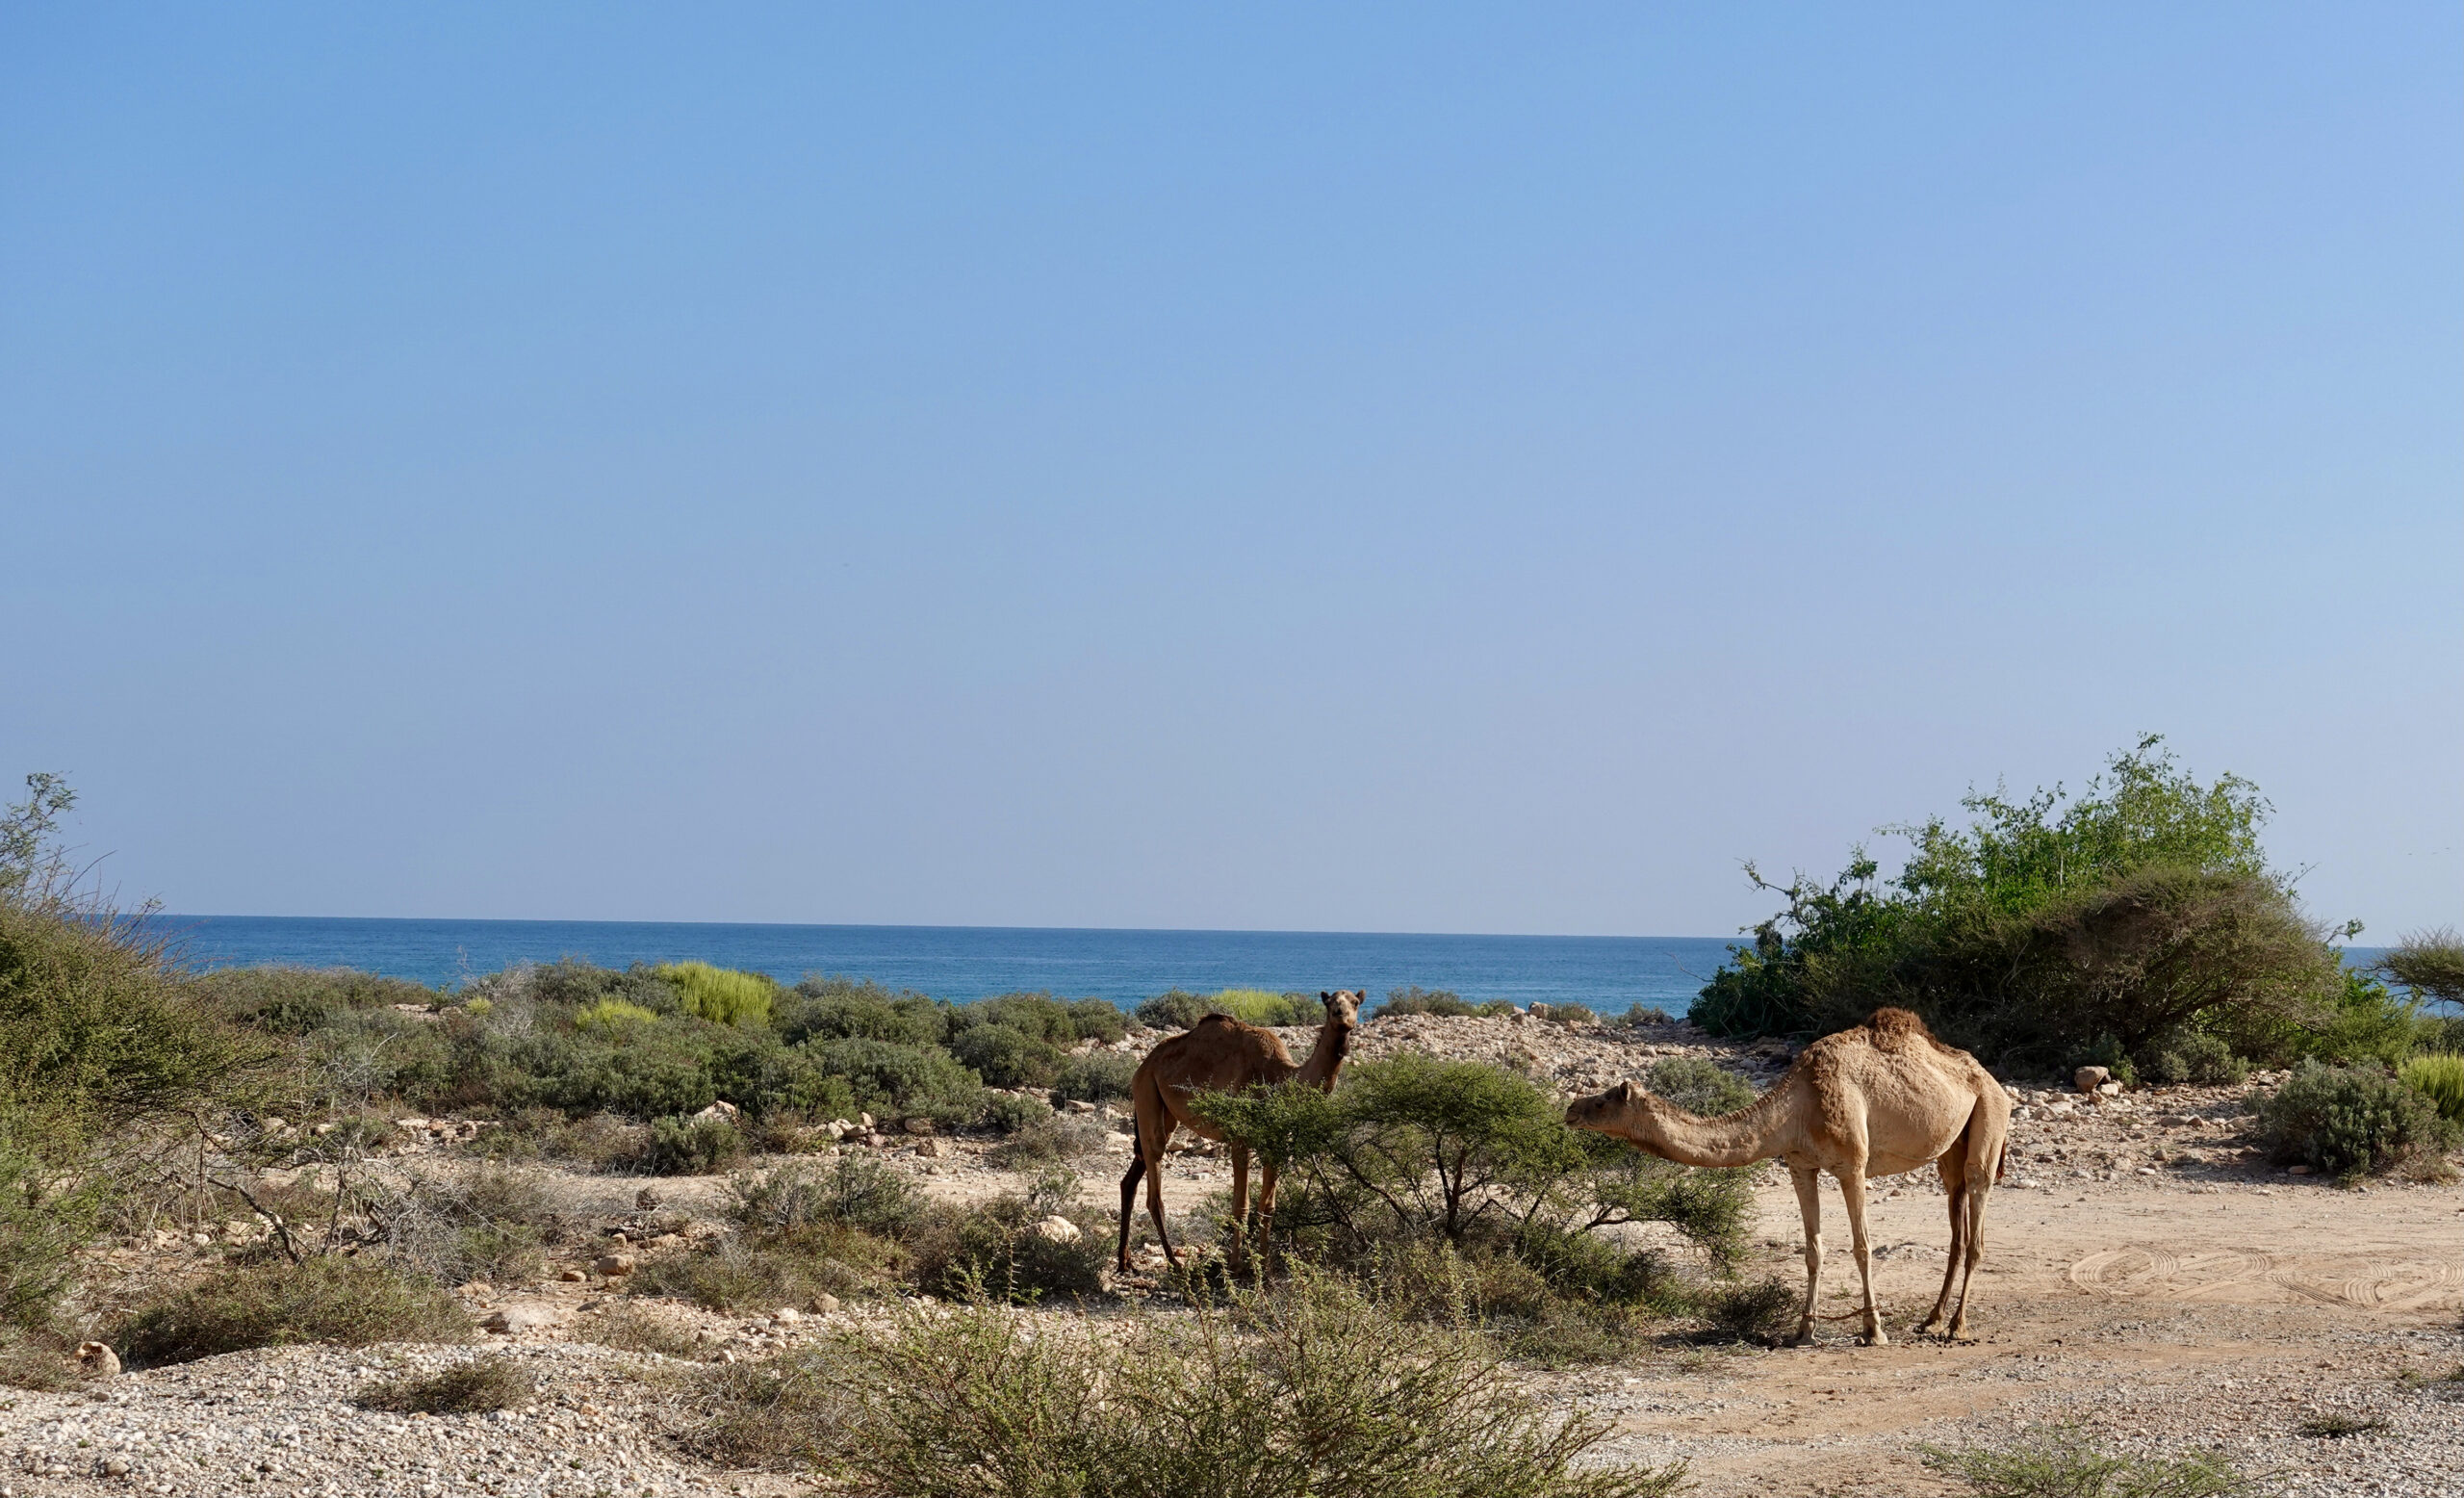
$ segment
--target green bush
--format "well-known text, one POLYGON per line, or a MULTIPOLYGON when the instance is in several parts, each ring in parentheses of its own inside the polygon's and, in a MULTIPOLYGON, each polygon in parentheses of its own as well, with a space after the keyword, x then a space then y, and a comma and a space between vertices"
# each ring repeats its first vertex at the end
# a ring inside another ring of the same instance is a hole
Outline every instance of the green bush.
POLYGON ((1886 831, 1910 837, 1915 851, 1888 884, 1861 848, 1829 886, 1803 877, 1772 890, 1787 902, 1700 993, 1690 1017, 1707 1030, 1731 1036, 1824 1034, 1846 1028, 1886 1003, 1915 1010, 1940 1037, 1999 1067, 2049 1071, 2105 1036, 2136 1062, 2153 1062, 2161 1042, 2190 1027, 2221 1037, 2241 1055, 2280 1060, 2359 1042, 2371 1017, 2348 995, 2338 957, 2295 904, 2286 880, 2269 870, 2256 836, 2270 809, 2250 784, 2229 775, 2200 786, 2151 736, 2119 755, 2074 799, 2056 788, 2020 800, 1973 792, 1964 800, 1970 825, 1958 830, 1939 819, 1886 831), (2340 1016, 2354 1034, 2332 1035, 2340 1016))
POLYGON ((741 1161, 748 1152, 742 1134, 732 1124, 717 1119, 700 1120, 680 1117, 655 1120, 639 1163, 651 1175, 668 1176, 717 1175, 741 1161))
POLYGON ((841 1153, 826 1167, 787 1167, 760 1178, 743 1177, 733 1183, 731 1215, 740 1226, 758 1234, 786 1235, 818 1226, 836 1225, 886 1237, 896 1237, 911 1226, 920 1207, 913 1189, 903 1177, 867 1154, 841 1153))
POLYGON ((1116 1007, 1099 997, 1065 1002, 1046 993, 1018 993, 995 996, 949 1010, 948 1018, 953 1040, 961 1029, 977 1025, 999 1025, 1063 1047, 1090 1038, 1107 1044, 1126 1036, 1129 1020, 1116 1007))
POLYGON ((1776 1278, 1748 1282, 1733 1282, 1718 1286, 1704 1298, 1705 1319, 1713 1330, 1740 1339, 1771 1343, 1796 1330, 1802 1312, 1802 1291, 1776 1278))
POLYGON ((1469 1017, 1476 1013, 1475 1006, 1450 991, 1425 989, 1414 985, 1391 990, 1377 1013, 1382 1016, 1405 1016, 1422 1015, 1445 1017, 1469 1017))
POLYGON ((854 1498, 1124 1498, 1168 1491, 1180 1498, 1245 1498, 1253 1494, 1342 1494, 1346 1498, 1656 1498, 1678 1488, 1684 1469, 1595 1464, 1608 1424, 1578 1408, 1569 1416, 1534 1399, 1484 1340, 1445 1325, 1401 1320, 1342 1284, 1308 1277, 1273 1296, 1235 1291, 1230 1304, 1170 1317, 1133 1312, 1113 1334, 1089 1335, 1076 1324, 1050 1325, 995 1304, 969 1304, 944 1313, 905 1307, 886 1334, 845 1336, 825 1349, 712 1371, 701 1387, 704 1451, 743 1465, 809 1464, 854 1498))
POLYGON ((1142 1003, 1136 1013, 1140 1021, 1153 1027, 1190 1028, 1208 1014, 1223 1014, 1249 1023, 1272 1027, 1304 1023, 1317 1018, 1317 1006, 1300 995, 1250 989, 1226 989, 1205 996, 1175 990, 1142 1003))
POLYGON ((657 968, 657 975, 677 990, 687 1012, 719 1024, 767 1027, 779 985, 765 975, 719 968, 696 960, 657 968))
POLYGON ((436 1005, 446 996, 418 983, 346 969, 311 969, 297 966, 269 965, 211 971, 188 979, 190 992, 237 1024, 277 1035, 301 1036, 333 1023, 338 1017, 362 1010, 389 1010, 396 1004, 436 1005))
POLYGON ((2409 1059, 2398 1072, 2401 1080, 2432 1102, 2442 1117, 2451 1123, 2464 1123, 2464 1054, 2431 1054, 2409 1059))
POLYGON ((823 1042, 809 1047, 824 1071, 844 1079, 851 1087, 855 1105, 891 1119, 923 1117, 944 1126, 963 1126, 980 1117, 987 1102, 980 1076, 943 1050, 857 1038, 823 1042))
POLYGON ((1053 1105, 1033 1097, 1011 1093, 996 1093, 989 1097, 978 1124, 1001 1135, 1014 1135, 1022 1129, 1048 1124, 1054 1119, 1053 1105))
POLYGON ((2401 943, 2384 956, 2376 969, 2381 976, 2407 989, 2417 1000, 2464 1007, 2464 940, 2451 927, 2408 935, 2401 943))
POLYGON ((1750 1105, 1758 1098, 1755 1089, 1741 1077, 1707 1058, 1677 1056, 1663 1058, 1654 1065, 1646 1077, 1649 1091, 1695 1114, 1709 1117, 1723 1116, 1750 1105))
POLYGON ((2278 1163, 2299 1163, 2343 1179, 2387 1172, 2408 1161, 2453 1147, 2456 1129, 2424 1095, 2372 1067, 2327 1067, 2312 1061, 2295 1073, 2259 1106, 2260 1135, 2278 1163))
POLYGON ((1065 1205, 1066 1193, 1075 1187, 1074 1177, 1059 1176, 1025 1195, 1006 1194, 984 1203, 962 1207, 941 1204, 929 1206, 907 1233, 908 1280, 925 1293, 962 1298, 985 1295, 1024 1302, 1056 1297, 1087 1297, 1101 1291, 1103 1272, 1110 1258, 1109 1220, 1089 1212, 1071 1213, 1065 1205), (1036 1225, 1058 1214, 1080 1229, 1076 1237, 1064 1240, 1043 1236, 1036 1225))
POLYGON ((2249 1069, 2247 1062, 2235 1055, 2227 1043, 2216 1036, 2194 1031, 2184 1033, 2162 1046, 2146 1070, 2147 1076, 2156 1082, 2177 1084, 2225 1085, 2238 1084, 2246 1078, 2249 1069))
MULTIPOLYGON (((1751 1188, 1744 1171, 1692 1171, 1637 1151, 1613 1139, 1567 1129, 1560 1105, 1527 1078, 1497 1066, 1406 1054, 1354 1066, 1332 1097, 1302 1087, 1201 1096, 1195 1107, 1283 1171, 1283 1185, 1273 1225, 1278 1240, 1326 1264, 1371 1272, 1396 1245, 1444 1242, 1466 1253, 1541 1253, 1553 1274, 1572 1261, 1562 1240, 1637 1222, 1662 1222, 1678 1228, 1716 1262, 1727 1263, 1740 1252, 1751 1188)), ((1569 1293, 1597 1294, 1600 1278, 1586 1269, 1584 1280, 1560 1280, 1569 1293)), ((1641 1283, 1659 1271, 1638 1262, 1618 1270, 1641 1283)))
POLYGON ((226 1269, 139 1309, 114 1338, 122 1358, 133 1366, 164 1365, 254 1348, 314 1342, 357 1346, 388 1341, 462 1342, 474 1334, 469 1320, 448 1295, 433 1284, 363 1260, 321 1257, 298 1264, 265 1262, 226 1269))
POLYGON ((662 1254, 646 1259, 627 1282, 629 1295, 675 1297, 714 1311, 770 1310, 808 1305, 820 1294, 845 1297, 881 1292, 887 1284, 895 1247, 869 1234, 835 1226, 826 1226, 778 1237, 748 1240, 729 1236, 688 1253, 662 1254))
POLYGON ((859 1039, 910 1046, 937 1046, 946 1035, 945 1008, 921 994, 893 992, 868 980, 860 982, 839 978, 808 978, 782 999, 774 1020, 783 1040, 791 1045, 813 1041, 859 1039))
POLYGON ((379 1382, 359 1392, 351 1402, 359 1408, 389 1412, 438 1415, 485 1413, 513 1408, 528 1402, 536 1392, 535 1379, 511 1358, 500 1356, 481 1357, 425 1378, 400 1378, 379 1382))
POLYGON ((1050 1042, 1002 1024, 982 1023, 955 1032, 948 1048, 961 1064, 973 1070, 986 1085, 1002 1088, 1049 1085, 1056 1079, 1066 1060, 1065 1053, 1050 1042))
POLYGON ((1069 1058, 1051 1086, 1052 1097, 1058 1101, 1080 1100, 1094 1103, 1129 1098, 1139 1058, 1116 1051, 1099 1050, 1069 1058))
POLYGON ((1548 1004, 1545 1018, 1551 1022, 1562 1024, 1593 1023, 1598 1021, 1598 1016, 1588 1006, 1578 1003, 1565 1002, 1548 1004))
POLYGON ((603 998, 574 1013, 571 1022, 577 1030, 619 1030, 628 1025, 654 1023, 658 1018, 655 1012, 644 1006, 618 998, 603 998))

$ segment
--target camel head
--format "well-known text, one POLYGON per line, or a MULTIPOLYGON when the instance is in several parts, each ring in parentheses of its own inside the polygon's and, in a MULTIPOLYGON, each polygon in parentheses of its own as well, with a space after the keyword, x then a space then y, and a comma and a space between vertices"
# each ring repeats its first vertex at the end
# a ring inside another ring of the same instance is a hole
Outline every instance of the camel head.
POLYGON ((1564 1122, 1571 1128, 1624 1136, 1632 1116, 1638 1111, 1637 1099, 1651 1096, 1629 1081, 1625 1081, 1604 1092, 1574 1100, 1565 1111, 1564 1122))
POLYGON ((1366 991, 1322 991, 1321 998, 1325 1010, 1326 1022, 1343 1031, 1349 1031, 1357 1027, 1359 1008, 1366 998, 1366 991))

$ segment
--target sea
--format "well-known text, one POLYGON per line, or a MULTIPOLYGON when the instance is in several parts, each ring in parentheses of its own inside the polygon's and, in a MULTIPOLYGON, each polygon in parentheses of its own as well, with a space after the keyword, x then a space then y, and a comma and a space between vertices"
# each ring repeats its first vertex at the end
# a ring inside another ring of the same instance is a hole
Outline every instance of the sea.
POLYGON ((153 917, 179 958, 194 969, 278 964, 361 969, 447 989, 509 966, 577 957, 604 967, 692 960, 765 973, 789 984, 814 974, 863 978, 962 1003, 1012 992, 1041 992, 1131 1004, 1176 988, 1200 993, 1234 987, 1310 993, 1338 988, 1365 990, 1373 1002, 1407 985, 1452 992, 1471 1001, 1580 1003, 1605 1014, 1640 1005, 1681 1014, 1727 957, 1731 938, 1553 937, 1370 933, 433 919, 163 915, 153 917))

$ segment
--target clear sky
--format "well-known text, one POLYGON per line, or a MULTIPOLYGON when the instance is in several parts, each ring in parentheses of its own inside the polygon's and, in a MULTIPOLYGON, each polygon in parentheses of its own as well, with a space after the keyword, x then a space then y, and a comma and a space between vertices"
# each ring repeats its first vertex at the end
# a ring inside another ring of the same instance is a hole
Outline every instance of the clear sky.
POLYGON ((1719 934, 1768 912, 1737 863, 1830 871, 1872 826, 1951 808, 1969 783, 2078 781, 2143 730, 2165 732, 2194 770, 2251 776, 2278 808, 2270 841, 2322 917, 2365 918, 2374 939, 2464 915, 2464 9, 2426 5, 1938 7, 10 6, 0 15, 0 769, 64 771, 86 798, 74 830, 122 890, 182 912, 1719 934))

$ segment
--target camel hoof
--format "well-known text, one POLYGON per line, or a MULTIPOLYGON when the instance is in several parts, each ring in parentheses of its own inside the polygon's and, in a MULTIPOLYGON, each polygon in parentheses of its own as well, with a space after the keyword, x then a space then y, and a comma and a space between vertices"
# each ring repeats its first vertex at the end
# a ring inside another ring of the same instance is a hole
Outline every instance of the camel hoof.
POLYGON ((1813 1339, 1812 1328, 1803 1328, 1792 1336, 1787 1339, 1784 1345, 1791 1347, 1801 1347, 1810 1344, 1813 1339))
POLYGON ((1876 1328, 1864 1335, 1861 1340, 1866 1345, 1872 1347, 1883 1347, 1890 1345, 1886 1333, 1876 1328))

